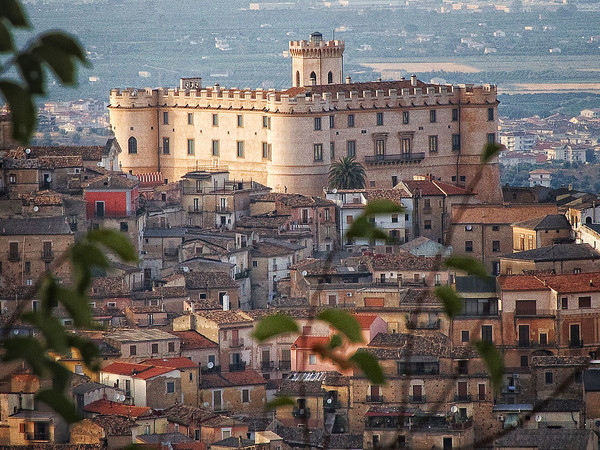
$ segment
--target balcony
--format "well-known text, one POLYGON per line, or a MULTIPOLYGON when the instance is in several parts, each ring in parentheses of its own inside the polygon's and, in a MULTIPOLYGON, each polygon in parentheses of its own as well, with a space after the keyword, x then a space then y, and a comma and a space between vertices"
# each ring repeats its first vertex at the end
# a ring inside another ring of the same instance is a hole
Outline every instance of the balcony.
POLYGON ((583 341, 583 339, 571 339, 569 342, 569 347, 572 348, 582 348, 584 344, 583 341))
POLYGON ((188 211, 189 213, 202 214, 203 212, 203 210, 199 207, 195 207, 191 205, 189 206, 188 207, 188 211))
POLYGON ((14 262, 20 261, 21 259, 20 254, 18 253, 9 252, 8 255, 8 260, 14 262))
POLYGON ((244 279, 244 278, 248 278, 250 274, 250 267, 239 272, 234 275, 235 280, 244 279))
POLYGON ((291 361, 279 361, 279 369, 282 370, 291 370, 291 361))
POLYGON ((521 390, 519 386, 513 386, 506 386, 502 387, 501 392, 503 394, 518 394, 522 391, 521 390))
POLYGON ((231 372, 235 372, 244 371, 246 366, 246 363, 242 361, 237 363, 229 364, 229 371, 231 372))
POLYGON ((269 371, 274 370, 275 366, 274 361, 262 361, 261 364, 261 370, 264 371, 269 371))
POLYGON ((217 212, 220 213, 226 213, 228 214, 233 213, 233 208, 227 205, 218 205, 217 208, 217 212))
POLYGON ((41 260, 44 261, 52 261, 54 258, 54 252, 50 250, 51 251, 42 251, 41 254, 41 260))
POLYGON ((330 397, 323 400, 323 405, 324 411, 329 412, 333 412, 338 409, 341 408, 341 404, 337 399, 330 397))
POLYGON ((470 395, 455 395, 454 399, 454 403, 455 402, 463 403, 472 402, 472 396, 470 395))
POLYGON ((372 396, 367 395, 366 398, 366 402, 369 403, 383 403, 384 401, 383 395, 375 396, 370 395, 372 396))
POLYGON ((449 425, 449 430, 454 431, 462 431, 471 428, 473 424, 473 420, 472 416, 465 419, 460 419, 456 422, 451 422, 449 425))
POLYGON ((422 395, 418 396, 409 396, 409 403, 426 403, 426 396, 422 395))
POLYGON ((309 407, 299 408, 298 406, 294 406, 292 412, 292 416, 296 418, 307 419, 311 417, 310 409, 309 407))
POLYGON ((407 322, 407 328, 410 329, 440 329, 440 323, 441 323, 440 319, 438 319, 432 322, 419 322, 419 323, 411 321, 407 322))
POLYGON ((229 348, 233 348, 242 347, 244 346, 244 339, 242 338, 235 338, 230 341, 229 348))
POLYGON ((202 366, 201 368, 201 372, 204 373, 220 373, 221 371, 221 366, 219 365, 213 365, 212 369, 207 366, 202 366))
POLYGON ((365 156, 365 164, 398 164, 414 162, 419 162, 425 159, 425 152, 419 152, 417 153, 390 154, 381 155, 365 156))

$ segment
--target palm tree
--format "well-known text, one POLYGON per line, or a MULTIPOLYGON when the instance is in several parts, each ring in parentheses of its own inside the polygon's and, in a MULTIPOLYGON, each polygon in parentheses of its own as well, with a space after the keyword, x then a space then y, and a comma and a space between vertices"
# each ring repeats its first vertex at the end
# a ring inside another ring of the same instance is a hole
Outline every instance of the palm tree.
POLYGON ((328 178, 329 184, 329 188, 344 189, 361 189, 365 187, 366 183, 366 175, 365 168, 360 163, 355 161, 355 158, 346 156, 333 163, 330 168, 328 178))

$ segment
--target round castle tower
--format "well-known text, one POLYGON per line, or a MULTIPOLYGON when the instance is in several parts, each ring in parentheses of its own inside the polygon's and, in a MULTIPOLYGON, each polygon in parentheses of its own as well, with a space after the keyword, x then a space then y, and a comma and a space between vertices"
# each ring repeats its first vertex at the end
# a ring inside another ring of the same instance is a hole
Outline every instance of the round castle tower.
POLYGON ((310 40, 290 41, 289 48, 290 55, 292 56, 292 86, 297 87, 302 87, 316 85, 337 84, 341 84, 343 79, 343 54, 345 46, 344 41, 336 40, 324 41, 322 34, 318 32, 313 32, 310 37, 310 40))

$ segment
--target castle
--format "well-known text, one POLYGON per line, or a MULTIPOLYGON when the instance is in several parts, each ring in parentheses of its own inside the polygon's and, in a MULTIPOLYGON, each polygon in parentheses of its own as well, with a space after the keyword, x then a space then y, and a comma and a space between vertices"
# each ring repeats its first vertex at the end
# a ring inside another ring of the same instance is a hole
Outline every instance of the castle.
POLYGON ((320 33, 313 33, 308 41, 291 41, 289 47, 292 63, 292 87, 286 90, 244 90, 219 86, 203 87, 200 78, 182 78, 178 89, 111 89, 109 110, 113 132, 124 150, 121 156, 122 169, 134 174, 161 171, 166 181, 175 181, 189 171, 212 168, 226 169, 237 179, 254 180, 272 187, 275 191, 320 194, 327 183, 327 175, 331 163, 347 155, 355 157, 367 170, 367 187, 388 188, 415 176, 431 175, 449 183, 468 185, 479 169, 488 188, 478 196, 480 201, 500 201, 498 163, 480 165, 480 154, 485 143, 496 140, 497 124, 496 86, 439 85, 422 82, 414 76, 406 80, 353 83, 349 77, 343 78, 343 60, 344 42, 339 40, 324 41, 320 33))

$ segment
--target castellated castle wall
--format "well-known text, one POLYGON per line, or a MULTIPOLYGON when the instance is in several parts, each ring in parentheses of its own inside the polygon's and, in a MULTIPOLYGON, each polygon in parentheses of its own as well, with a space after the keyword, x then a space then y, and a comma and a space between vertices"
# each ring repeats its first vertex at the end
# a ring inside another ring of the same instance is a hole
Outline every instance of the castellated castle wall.
MULTIPOLYGON (((468 184, 477 170, 484 170, 490 182, 498 181, 483 200, 500 200, 498 164, 481 167, 478 159, 484 144, 497 130, 497 110, 496 87, 491 85, 429 85, 414 79, 394 82, 339 84, 292 88, 286 91, 225 89, 216 86, 195 90, 171 89, 112 89, 110 96, 110 113, 113 130, 124 151, 121 155, 122 168, 135 174, 160 170, 168 180, 176 180, 188 171, 216 166, 229 169, 232 177, 257 180, 279 191, 319 194, 326 183, 330 163, 347 154, 350 147, 355 148, 356 157, 367 169, 368 185, 380 188, 391 187, 394 180, 409 179, 416 175, 431 174, 447 182, 468 184), (129 138, 135 138, 137 153, 128 153, 129 138), (431 147, 431 136, 436 136, 437 146, 431 147), (168 155, 162 146, 167 141, 168 155), (214 140, 219 150, 214 154, 214 140)), ((290 48, 312 45, 305 41, 291 42, 290 48)))

